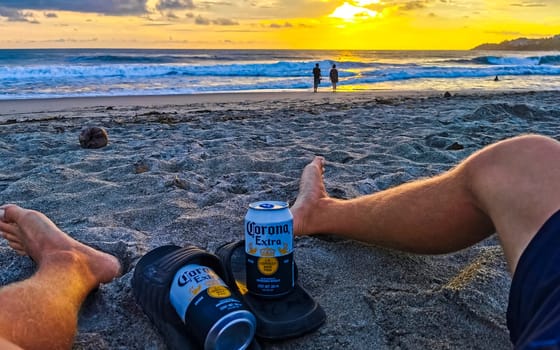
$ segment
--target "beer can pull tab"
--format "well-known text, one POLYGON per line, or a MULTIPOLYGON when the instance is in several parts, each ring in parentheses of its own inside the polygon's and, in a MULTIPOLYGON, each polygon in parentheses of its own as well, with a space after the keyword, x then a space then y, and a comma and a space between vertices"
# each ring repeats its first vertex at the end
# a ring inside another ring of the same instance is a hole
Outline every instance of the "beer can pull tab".
POLYGON ((269 203, 263 203, 259 204, 259 207, 265 209, 271 209, 275 206, 273 204, 269 203))

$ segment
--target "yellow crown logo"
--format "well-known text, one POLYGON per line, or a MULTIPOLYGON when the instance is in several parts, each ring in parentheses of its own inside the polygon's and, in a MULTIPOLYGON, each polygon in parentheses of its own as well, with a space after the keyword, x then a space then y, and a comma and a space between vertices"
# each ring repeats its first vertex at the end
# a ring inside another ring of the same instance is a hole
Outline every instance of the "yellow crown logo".
POLYGON ((284 255, 288 254, 288 244, 286 243, 285 242, 282 248, 277 248, 279 253, 282 255, 284 255))
POLYGON ((270 248, 263 248, 259 250, 261 251, 260 252, 261 256, 266 257, 273 257, 275 252, 274 249, 270 248))

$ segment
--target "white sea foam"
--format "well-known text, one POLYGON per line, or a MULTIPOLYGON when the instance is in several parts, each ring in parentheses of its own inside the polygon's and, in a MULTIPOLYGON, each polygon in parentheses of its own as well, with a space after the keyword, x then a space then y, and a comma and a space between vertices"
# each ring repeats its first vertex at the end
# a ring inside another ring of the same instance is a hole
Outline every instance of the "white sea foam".
POLYGON ((389 89, 402 87, 405 83, 419 89, 432 89, 436 86, 449 85, 451 79, 460 89, 481 85, 475 79, 485 79, 485 89, 505 88, 494 83, 492 78, 497 75, 509 81, 510 86, 540 90, 557 89, 560 81, 560 55, 552 53, 537 55, 533 53, 493 53, 470 51, 319 51, 211 50, 81 50, 0 50, 0 99, 81 96, 124 95, 142 95, 267 90, 290 90, 309 89, 312 81, 311 70, 315 63, 319 63, 324 75, 323 86, 328 86, 328 70, 336 62, 340 79, 339 90, 374 89, 380 84, 389 89), (439 80, 439 84, 432 84, 434 78, 439 80))

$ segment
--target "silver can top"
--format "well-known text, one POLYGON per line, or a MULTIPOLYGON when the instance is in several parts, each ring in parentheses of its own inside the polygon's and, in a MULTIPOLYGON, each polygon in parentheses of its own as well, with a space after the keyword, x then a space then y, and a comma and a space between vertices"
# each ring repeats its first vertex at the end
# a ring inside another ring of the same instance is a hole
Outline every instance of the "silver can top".
POLYGON ((288 203, 283 201, 260 201, 256 202, 250 203, 249 207, 252 209, 259 210, 275 210, 284 209, 288 208, 288 203))
POLYGON ((204 350, 243 350, 248 348, 254 337, 256 329, 256 320, 253 314, 245 310, 238 310, 225 316, 216 322, 208 334, 204 346, 204 350))

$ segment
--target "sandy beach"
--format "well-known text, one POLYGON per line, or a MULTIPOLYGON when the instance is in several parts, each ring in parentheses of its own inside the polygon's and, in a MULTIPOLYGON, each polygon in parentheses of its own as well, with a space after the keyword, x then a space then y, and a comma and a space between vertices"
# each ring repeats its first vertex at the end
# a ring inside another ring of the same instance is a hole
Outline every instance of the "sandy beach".
MULTIPOLYGON (((301 169, 317 154, 327 158, 325 180, 328 192, 337 198, 351 198, 445 171, 481 147, 505 138, 525 133, 538 133, 560 139, 560 92, 478 93, 454 93, 452 97, 414 92, 371 91, 366 93, 250 93, 178 96, 91 98, 0 101, 0 203, 14 203, 43 212, 74 238, 117 256, 124 263, 125 275, 102 287, 88 299, 82 310, 74 349, 166 349, 164 341, 134 301, 130 286, 134 265, 145 252, 165 244, 194 244, 213 252, 221 244, 243 238, 243 218, 250 202, 267 199, 295 201, 301 169), (77 139, 82 129, 91 126, 103 127, 109 135, 109 145, 99 149, 82 149, 77 139)), ((326 311, 327 321, 318 331, 297 339, 261 344, 267 349, 511 349, 505 319, 510 279, 499 244, 494 236, 468 249, 453 254, 434 256, 412 255, 343 239, 328 234, 296 238, 295 255, 301 283, 326 311)), ((19 256, 2 240, 0 246, 0 286, 26 278, 34 272, 34 263, 28 258, 19 256)))

